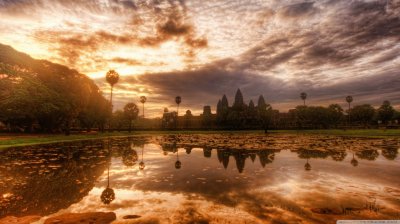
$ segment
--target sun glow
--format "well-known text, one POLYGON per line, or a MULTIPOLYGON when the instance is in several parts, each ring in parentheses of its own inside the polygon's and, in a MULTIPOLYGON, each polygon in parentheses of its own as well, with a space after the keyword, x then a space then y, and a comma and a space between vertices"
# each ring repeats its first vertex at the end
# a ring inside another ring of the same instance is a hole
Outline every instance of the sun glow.
MULTIPOLYGON (((193 110, 200 111, 205 104, 215 105, 219 95, 233 91, 237 88, 247 88, 253 98, 257 94, 272 95, 271 104, 281 106, 290 101, 291 105, 282 109, 286 110, 295 106, 294 101, 298 100, 298 92, 307 89, 313 89, 322 95, 332 92, 336 95, 342 90, 351 91, 365 88, 365 84, 357 84, 359 80, 387 80, 392 85, 397 82, 392 80, 399 67, 398 43, 393 28, 398 26, 398 3, 392 4, 385 14, 378 13, 382 4, 378 0, 375 7, 370 9, 369 1, 338 1, 332 6, 323 1, 260 1, 256 0, 242 1, 140 1, 136 4, 131 1, 78 1, 42 0, 43 5, 33 1, 0 1, 0 43, 9 45, 38 59, 43 59, 68 66, 94 79, 104 93, 109 91, 103 76, 110 69, 114 69, 121 75, 121 82, 126 82, 130 87, 125 85, 123 90, 115 92, 116 108, 121 108, 124 97, 137 98, 136 94, 150 93, 147 89, 158 90, 151 93, 161 105, 168 105, 166 94, 172 101, 175 95, 193 91, 198 84, 195 100, 191 99, 193 110), (168 75, 171 79, 158 82, 148 81, 157 77, 159 81, 163 75, 168 75), (213 100, 204 97, 205 92, 214 92, 213 100), (375 19, 365 25, 360 21, 369 21, 370 17, 375 19), (354 82, 350 90, 347 82, 354 82), (361 13, 356 10, 371 9, 361 13), (145 89, 132 91, 141 87, 145 89), (324 88, 332 88, 328 92, 324 88), (187 84, 192 81, 192 86, 187 84)), ((363 94, 379 91, 377 100, 385 94, 397 107, 399 103, 395 88, 380 88, 370 86, 363 94)))

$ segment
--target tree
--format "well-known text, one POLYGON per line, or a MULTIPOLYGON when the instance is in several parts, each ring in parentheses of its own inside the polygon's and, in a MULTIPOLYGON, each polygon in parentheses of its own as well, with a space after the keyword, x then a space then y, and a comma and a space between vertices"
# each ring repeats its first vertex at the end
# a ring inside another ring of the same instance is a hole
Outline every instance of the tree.
POLYGON ((41 131, 51 132, 64 130, 67 136, 70 132, 71 125, 79 125, 89 128, 94 125, 101 125, 99 120, 103 120, 110 115, 109 110, 103 110, 105 102, 108 108, 109 104, 102 95, 95 83, 86 76, 64 66, 56 64, 43 60, 36 60, 25 54, 16 51, 10 47, 0 44, 0 120, 16 130, 27 131, 34 129, 41 131))
POLYGON ((143 112, 142 110, 143 116, 144 119, 144 105, 147 99, 145 96, 141 96, 140 99, 140 103, 141 101, 143 108, 142 106, 143 112))
POLYGON ((177 115, 179 115, 179 106, 181 102, 181 100, 182 100, 180 96, 177 96, 175 99, 175 101, 177 105, 177 115))
POLYGON ((127 121, 125 114, 123 110, 116 110, 116 111, 112 113, 112 118, 110 118, 110 122, 113 122, 109 124, 111 126, 119 131, 123 128, 126 127, 126 119, 127 121))
POLYGON ((175 101, 177 105, 176 120, 175 126, 176 128, 178 127, 179 113, 179 106, 181 102, 181 100, 182 100, 180 96, 176 96, 175 101))
POLYGON ((129 132, 131 132, 132 123, 137 117, 139 113, 139 110, 136 104, 132 103, 129 103, 125 105, 124 110, 124 115, 129 122, 129 132))
POLYGON ((343 118, 343 110, 341 106, 337 104, 330 104, 328 108, 328 113, 329 124, 334 126, 337 127, 337 126, 343 118))
POLYGON ((305 128, 303 127, 314 128, 328 128, 333 125, 335 126, 339 123, 342 118, 343 114, 343 110, 338 104, 333 104, 328 107, 323 107, 319 106, 315 107, 313 106, 309 107, 307 106, 297 106, 295 110, 291 110, 289 113, 291 117, 295 120, 299 128, 305 128))
POLYGON ((378 118, 384 123, 382 124, 387 124, 393 117, 395 113, 395 111, 393 107, 391 105, 389 101, 384 101, 382 105, 378 108, 378 118))
POLYGON ((266 133, 267 133, 270 126, 272 122, 273 113, 274 113, 273 109, 272 108, 269 104, 264 104, 266 105, 262 105, 262 107, 260 107, 258 112, 260 121, 265 132, 266 133))
MULTIPOLYGON (((59 94, 46 86, 30 74, 15 73, 15 77, 10 76, 6 79, 0 80, 0 83, 9 85, 1 90, 4 96, 0 101, 0 115, 1 113, 3 122, 8 123, 14 130, 21 129, 29 132, 32 131, 32 127, 35 122, 44 115, 51 119, 51 114, 59 112, 62 106, 62 101, 58 100, 59 94)), ((0 73, 2 72, 0 68, 0 73)))
POLYGON ((86 128, 88 132, 89 131, 96 126, 102 131, 104 131, 104 126, 107 120, 111 115, 111 109, 109 105, 109 101, 104 98, 101 93, 97 86, 93 86, 90 91, 89 102, 82 110, 78 116, 78 119, 82 128, 86 128))
POLYGON ((314 128, 328 128, 330 123, 329 114, 329 109, 319 106, 315 107, 307 107, 306 110, 307 111, 306 115, 307 119, 310 123, 313 129, 314 128))
MULTIPOLYGON (((110 101, 111 113, 113 110, 113 105, 112 101, 113 95, 113 88, 116 83, 118 83, 119 79, 119 74, 114 70, 109 70, 106 74, 106 81, 110 84, 111 88, 110 93, 110 101)), ((111 122, 110 120, 110 125, 109 129, 111 130, 111 122)))
POLYGON ((358 122, 364 125, 364 126, 368 126, 369 123, 371 123, 375 114, 375 109, 369 104, 362 104, 364 105, 359 105, 355 106, 350 110, 350 114, 352 118, 355 122, 358 122))
POLYGON ((396 119, 399 124, 400 120, 400 111, 395 110, 394 113, 393 118, 395 121, 396 119))
POLYGON ((301 106, 297 106, 294 110, 290 111, 291 115, 294 119, 296 123, 298 128, 300 129, 305 127, 306 125, 307 127, 308 119, 308 110, 307 106, 305 106, 299 105, 301 106))
POLYGON ((303 106, 307 105, 306 104, 305 102, 307 98, 307 94, 304 92, 303 91, 300 95, 300 97, 303 101, 303 106))
POLYGON ((346 97, 346 101, 348 104, 348 122, 350 126, 351 120, 350 112, 351 106, 351 102, 353 101, 353 97, 349 95, 349 96, 346 97))

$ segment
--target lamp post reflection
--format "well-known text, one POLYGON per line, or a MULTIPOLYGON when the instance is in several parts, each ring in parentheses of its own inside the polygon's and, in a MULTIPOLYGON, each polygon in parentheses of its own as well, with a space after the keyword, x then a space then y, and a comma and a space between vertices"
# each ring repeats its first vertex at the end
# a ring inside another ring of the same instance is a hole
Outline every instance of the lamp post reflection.
POLYGON ((108 145, 108 150, 110 158, 110 161, 107 168, 107 185, 106 189, 104 189, 100 197, 102 202, 107 205, 111 203, 115 198, 115 193, 113 189, 111 188, 110 187, 110 182, 109 169, 111 162, 111 157, 110 144, 110 140, 109 138, 108 145))

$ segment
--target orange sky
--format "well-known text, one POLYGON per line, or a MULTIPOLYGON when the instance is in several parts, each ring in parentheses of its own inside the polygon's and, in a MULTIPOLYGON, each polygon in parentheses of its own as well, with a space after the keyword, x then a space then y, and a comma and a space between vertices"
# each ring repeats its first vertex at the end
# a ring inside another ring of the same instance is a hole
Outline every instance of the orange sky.
POLYGON ((7 44, 36 58, 45 59, 72 67, 94 79, 106 94, 109 89, 104 80, 105 73, 110 69, 116 69, 122 77, 115 89, 116 109, 129 101, 138 101, 140 95, 147 95, 148 115, 159 117, 164 107, 173 107, 175 95, 181 95, 183 108, 191 109, 198 114, 204 105, 211 105, 213 110, 221 94, 227 94, 231 100, 237 88, 241 88, 247 101, 263 94, 273 107, 284 111, 297 105, 299 100, 298 92, 308 91, 310 103, 320 104, 339 103, 344 104, 344 97, 349 94, 354 95, 355 103, 368 102, 378 106, 386 98, 396 105, 400 104, 399 82, 400 60, 399 1, 382 0, 376 1, 339 1, 323 0, 319 1, 291 0, 286 1, 268 0, 231 1, 145 0, 0 0, 0 43, 7 44))

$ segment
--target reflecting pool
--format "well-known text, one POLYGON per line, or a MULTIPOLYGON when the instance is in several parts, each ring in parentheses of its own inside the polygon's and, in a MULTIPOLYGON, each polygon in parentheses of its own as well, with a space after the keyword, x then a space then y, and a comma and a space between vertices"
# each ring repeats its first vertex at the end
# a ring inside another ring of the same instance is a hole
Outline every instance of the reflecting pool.
POLYGON ((42 217, 37 223, 43 223, 46 218, 65 213, 104 212, 114 212, 117 218, 113 223, 333 223, 340 219, 400 219, 400 160, 398 155, 400 140, 396 138, 374 139, 311 135, 263 134, 206 134, 202 135, 166 135, 117 138, 12 148, 0 150, 0 217, 38 215, 42 217))

